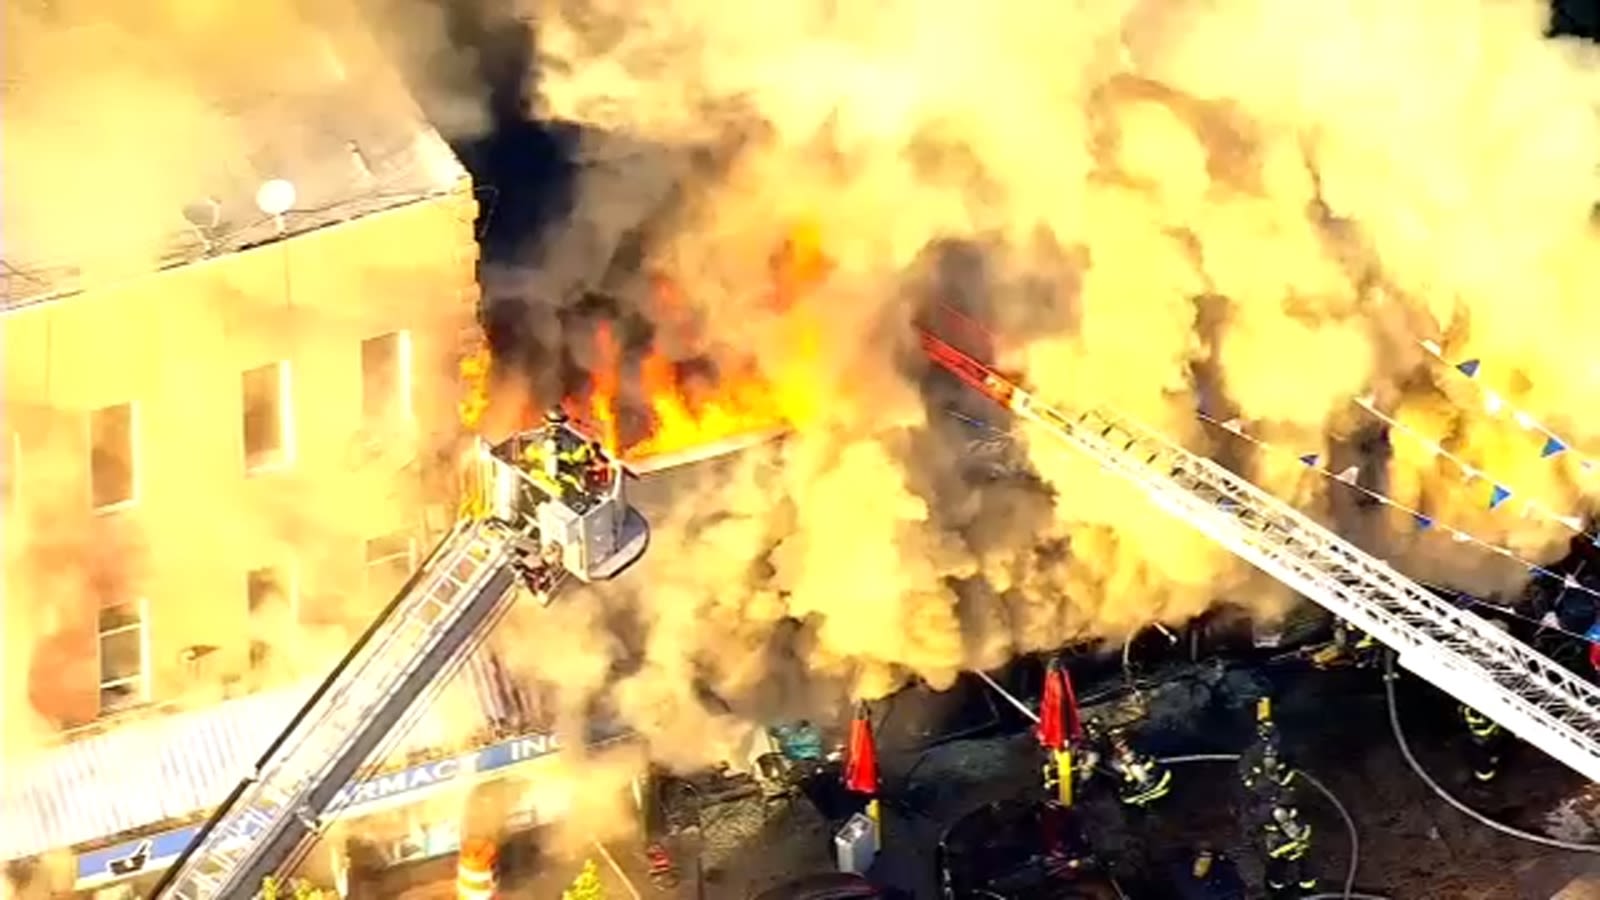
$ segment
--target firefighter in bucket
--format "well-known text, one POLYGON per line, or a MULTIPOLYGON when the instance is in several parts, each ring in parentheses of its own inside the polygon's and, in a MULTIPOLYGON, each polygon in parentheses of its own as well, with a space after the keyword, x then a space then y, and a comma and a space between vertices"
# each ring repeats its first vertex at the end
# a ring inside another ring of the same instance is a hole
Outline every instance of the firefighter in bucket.
POLYGON ((544 416, 545 427, 542 440, 527 447, 523 455, 529 471, 553 497, 569 507, 578 508, 585 504, 596 456, 595 446, 568 427, 568 416, 559 408, 552 408, 544 416))

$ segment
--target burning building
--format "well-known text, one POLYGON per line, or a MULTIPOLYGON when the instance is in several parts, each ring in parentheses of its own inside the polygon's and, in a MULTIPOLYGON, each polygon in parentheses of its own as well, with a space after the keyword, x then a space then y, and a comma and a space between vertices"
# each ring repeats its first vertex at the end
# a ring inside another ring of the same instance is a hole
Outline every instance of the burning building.
MULTIPOLYGON (((53 111, 83 97, 72 81, 7 92, 8 184, 31 183, 7 194, 3 331, 5 368, 3 702, 4 766, 0 858, 23 895, 125 890, 183 850, 205 810, 223 797, 453 519, 459 360, 475 336, 478 202, 469 177, 369 34, 329 12, 329 21, 273 33, 277 56, 258 77, 275 90, 241 93, 192 71, 126 86, 126 102, 197 108, 172 135, 227 135, 181 196, 132 229, 123 209, 61 228, 76 192, 71 173, 43 166, 47 148, 82 155, 81 137, 53 111), (149 253, 99 239, 109 232, 155 246, 149 253)), ((390 775, 352 786, 346 806, 395 811, 398 798, 442 788, 545 755, 554 741, 528 725, 540 717, 487 650, 479 652, 437 714, 421 723, 390 775), (500 739, 499 750, 461 762, 461 735, 500 739)), ((107 163, 143 202, 145 181, 183 181, 171 171, 141 170, 152 154, 107 163)), ((86 38, 66 28, 40 37, 55 48, 86 38)))

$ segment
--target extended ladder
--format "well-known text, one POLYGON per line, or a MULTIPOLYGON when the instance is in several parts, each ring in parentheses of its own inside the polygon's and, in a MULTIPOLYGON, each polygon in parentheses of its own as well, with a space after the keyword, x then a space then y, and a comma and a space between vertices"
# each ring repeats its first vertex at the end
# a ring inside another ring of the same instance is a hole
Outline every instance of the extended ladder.
POLYGON ((336 793, 376 753, 440 676, 454 670, 503 609, 517 576, 511 561, 514 530, 496 521, 463 521, 447 536, 369 632, 346 657, 210 821, 156 889, 154 896, 184 900, 255 897, 267 877, 277 875, 297 858, 306 842, 320 830, 320 816, 336 793))
POLYGON ((1101 467, 1133 483, 1162 508, 1180 518, 1243 559, 1397 651, 1402 665, 1457 699, 1477 709, 1591 780, 1600 781, 1600 689, 1483 620, 1450 604, 1245 479, 1150 430, 1108 412, 1093 411, 1071 416, 1050 408, 1001 375, 937 337, 923 333, 923 348, 933 360, 991 399, 1094 459, 1101 467))

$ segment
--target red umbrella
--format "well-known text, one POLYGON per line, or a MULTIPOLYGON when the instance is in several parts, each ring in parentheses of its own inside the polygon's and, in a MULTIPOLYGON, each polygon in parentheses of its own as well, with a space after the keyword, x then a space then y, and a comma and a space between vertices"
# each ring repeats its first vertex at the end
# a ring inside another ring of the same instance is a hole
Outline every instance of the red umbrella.
POLYGON ((845 768, 845 785, 848 790, 870 796, 876 795, 878 791, 878 773, 875 744, 867 711, 864 705, 851 724, 845 768))
POLYGON ((1067 739, 1074 741, 1082 740, 1083 735, 1083 727, 1075 691, 1070 676, 1070 672, 1064 667, 1059 667, 1061 677, 1064 701, 1067 739))
POLYGON ((1074 690, 1068 673, 1057 661, 1052 661, 1047 668, 1040 712, 1040 720, 1035 733, 1046 750, 1062 750, 1068 740, 1076 741, 1082 737, 1082 726, 1074 690))
POLYGON ((1064 747, 1066 734, 1063 718, 1064 683, 1059 666, 1052 661, 1047 667, 1040 707, 1039 721, 1036 730, 1036 735, 1046 750, 1059 750, 1064 747))

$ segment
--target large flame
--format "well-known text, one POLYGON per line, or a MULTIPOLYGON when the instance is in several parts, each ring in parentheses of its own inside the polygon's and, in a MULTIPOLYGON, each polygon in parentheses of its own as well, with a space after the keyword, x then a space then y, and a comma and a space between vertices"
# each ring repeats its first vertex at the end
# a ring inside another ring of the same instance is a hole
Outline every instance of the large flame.
MULTIPOLYGON (((586 397, 581 402, 567 401, 568 408, 597 432, 596 436, 608 450, 632 462, 674 454, 743 437, 788 430, 815 419, 823 399, 814 378, 821 339, 820 324, 811 305, 797 301, 825 278, 831 267, 821 251, 819 233, 813 225, 797 226, 773 261, 774 285, 770 303, 793 347, 785 360, 757 360, 723 349, 706 348, 693 355, 697 362, 709 362, 712 372, 678 362, 666 353, 659 338, 637 362, 638 404, 647 419, 647 427, 638 436, 623 436, 620 388, 624 379, 623 360, 611 326, 604 323, 596 330, 595 363, 586 397)), ((655 278, 656 323, 659 337, 699 351, 687 297, 680 283, 667 276, 655 278)))
MULTIPOLYGON (((563 409, 611 453, 632 463, 672 455, 749 436, 780 433, 816 420, 825 398, 816 378, 822 343, 821 321, 810 300, 833 266, 821 250, 820 232, 813 224, 797 225, 772 260, 772 291, 763 301, 785 338, 786 351, 781 359, 757 359, 728 348, 709 346, 697 332, 690 298, 678 281, 659 273, 654 280, 656 340, 640 358, 626 359, 613 322, 600 322, 595 329, 586 389, 561 401, 563 409), (688 350, 685 363, 675 360, 665 346, 688 350)), ((468 432, 481 432, 493 389, 493 360, 485 344, 461 361, 460 373, 465 391, 459 409, 461 423, 468 432)), ((529 397, 519 414, 529 425, 538 419, 529 397)))

